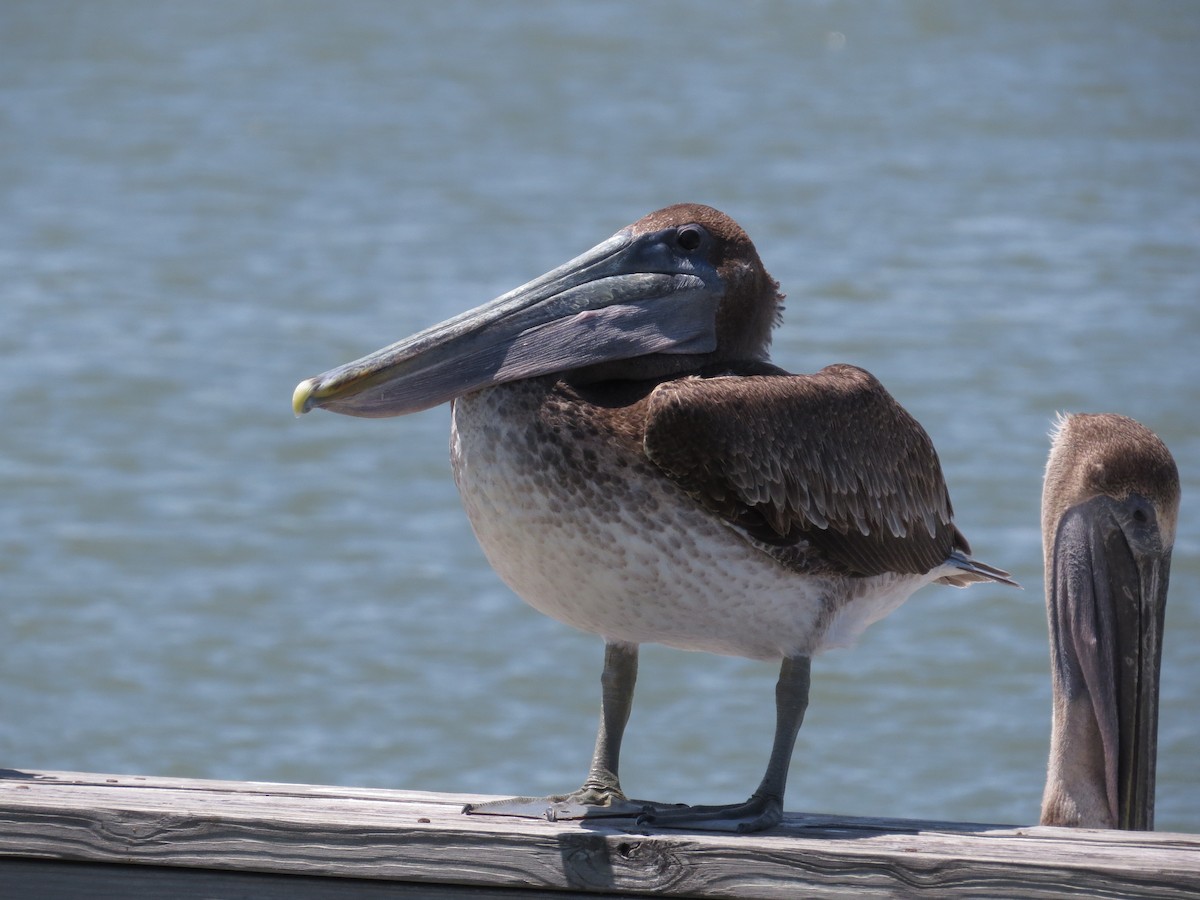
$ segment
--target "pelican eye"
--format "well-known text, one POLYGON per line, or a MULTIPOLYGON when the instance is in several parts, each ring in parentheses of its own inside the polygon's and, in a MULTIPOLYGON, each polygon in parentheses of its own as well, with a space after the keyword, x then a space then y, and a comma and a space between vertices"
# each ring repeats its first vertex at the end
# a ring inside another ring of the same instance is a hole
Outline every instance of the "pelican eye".
POLYGON ((679 229, 677 236, 677 242, 679 247, 683 250, 689 252, 693 251, 699 248, 702 242, 703 232, 699 226, 695 225, 689 225, 679 229))
POLYGON ((1143 527, 1154 522, 1155 514, 1151 501, 1138 494, 1132 494, 1129 499, 1129 519, 1136 526, 1143 527))

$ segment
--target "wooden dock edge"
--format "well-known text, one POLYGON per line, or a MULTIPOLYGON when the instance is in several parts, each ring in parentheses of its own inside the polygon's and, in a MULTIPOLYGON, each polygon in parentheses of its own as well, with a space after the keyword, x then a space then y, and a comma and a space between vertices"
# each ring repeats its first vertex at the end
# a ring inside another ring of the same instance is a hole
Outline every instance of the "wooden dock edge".
POLYGON ((589 892, 599 896, 754 897, 762 898, 903 896, 929 892, 939 896, 1038 897, 1080 896, 1170 898, 1200 896, 1200 835, 1086 830, 793 814, 777 829, 759 835, 724 835, 630 827, 614 820, 564 823, 461 815, 462 803, 489 798, 408 791, 0 769, 0 897, 196 897, 445 897, 508 898, 589 892))

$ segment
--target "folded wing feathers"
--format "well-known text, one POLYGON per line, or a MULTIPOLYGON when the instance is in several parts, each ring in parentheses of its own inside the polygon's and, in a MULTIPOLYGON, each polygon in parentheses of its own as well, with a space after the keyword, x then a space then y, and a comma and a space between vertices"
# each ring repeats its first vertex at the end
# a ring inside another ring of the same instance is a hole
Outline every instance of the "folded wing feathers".
POLYGON ((647 456, 701 503, 737 523, 749 507, 782 539, 803 532, 832 532, 872 539, 837 549, 864 570, 880 567, 882 557, 923 572, 945 560, 949 552, 952 513, 936 454, 926 434, 869 373, 851 366, 831 366, 813 375, 758 375, 747 377, 688 378, 660 385, 652 395, 645 439, 647 456))

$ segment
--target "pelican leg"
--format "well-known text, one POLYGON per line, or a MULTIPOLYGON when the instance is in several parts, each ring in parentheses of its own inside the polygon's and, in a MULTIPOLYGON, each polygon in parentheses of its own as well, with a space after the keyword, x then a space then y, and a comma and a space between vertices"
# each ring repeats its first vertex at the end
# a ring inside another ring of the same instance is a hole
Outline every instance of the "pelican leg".
POLYGON ((470 814, 507 815, 551 820, 604 817, 638 817, 651 808, 651 804, 627 799, 621 789, 618 774, 620 750, 624 732, 631 711, 638 664, 638 645, 609 642, 605 648, 604 666, 601 678, 602 692, 601 716, 593 757, 588 774, 581 788, 569 794, 535 798, 521 797, 464 806, 463 813, 470 814))
POLYGON ((783 815, 783 802, 789 766, 794 746, 808 704, 811 661, 808 655, 784 658, 776 688, 776 727, 772 749, 764 777, 754 794, 744 803, 720 806, 693 806, 674 809, 650 809, 639 819, 639 823, 668 828, 681 828, 714 831, 752 832, 764 830, 779 824, 783 815))

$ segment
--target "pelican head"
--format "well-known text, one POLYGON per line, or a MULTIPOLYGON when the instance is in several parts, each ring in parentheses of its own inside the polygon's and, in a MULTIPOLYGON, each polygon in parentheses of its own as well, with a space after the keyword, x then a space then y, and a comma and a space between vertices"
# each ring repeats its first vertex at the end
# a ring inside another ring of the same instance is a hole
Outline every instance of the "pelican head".
POLYGON ((1179 506, 1179 477, 1173 458, 1161 440, 1147 428, 1121 415, 1071 415, 1060 419, 1054 435, 1043 488, 1042 519, 1053 688, 1053 720, 1049 766, 1041 817, 1042 824, 1141 830, 1153 829, 1153 816, 1161 643, 1171 555, 1179 506))
POLYGON ((368 355, 298 384, 292 400, 297 416, 318 407, 349 415, 372 417, 400 415, 428 408, 483 387, 544 375, 570 373, 575 380, 661 377, 723 360, 764 359, 779 312, 778 286, 766 273, 748 236, 732 219, 712 207, 682 203, 651 213, 574 259, 496 299, 368 355))

